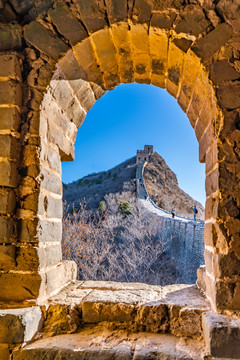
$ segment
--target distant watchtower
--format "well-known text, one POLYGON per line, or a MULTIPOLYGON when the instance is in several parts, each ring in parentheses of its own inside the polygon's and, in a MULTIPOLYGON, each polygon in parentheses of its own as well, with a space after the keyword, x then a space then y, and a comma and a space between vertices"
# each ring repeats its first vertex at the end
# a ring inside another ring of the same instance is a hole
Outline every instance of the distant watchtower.
POLYGON ((153 146, 151 145, 145 145, 144 148, 144 150, 137 150, 136 161, 137 164, 144 162, 149 160, 149 156, 153 154, 153 146))

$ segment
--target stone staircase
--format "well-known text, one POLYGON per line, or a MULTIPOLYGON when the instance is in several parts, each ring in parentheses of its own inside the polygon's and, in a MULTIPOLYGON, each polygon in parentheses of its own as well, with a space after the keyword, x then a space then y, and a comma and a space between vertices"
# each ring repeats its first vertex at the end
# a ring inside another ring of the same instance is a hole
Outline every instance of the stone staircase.
POLYGON ((0 359, 25 360, 109 359, 195 359, 210 359, 209 355, 224 358, 240 358, 240 331, 239 320, 231 319, 212 313, 208 302, 195 285, 172 285, 163 287, 137 283, 125 283, 84 281, 78 281, 65 288, 56 295, 50 298, 47 304, 30 308, 11 310, 0 310, 0 341, 6 347, 1 349, 8 349, 12 357, 0 357, 0 359), (235 341, 234 348, 228 346, 235 341), (219 340, 219 332, 221 336, 221 344, 219 340))

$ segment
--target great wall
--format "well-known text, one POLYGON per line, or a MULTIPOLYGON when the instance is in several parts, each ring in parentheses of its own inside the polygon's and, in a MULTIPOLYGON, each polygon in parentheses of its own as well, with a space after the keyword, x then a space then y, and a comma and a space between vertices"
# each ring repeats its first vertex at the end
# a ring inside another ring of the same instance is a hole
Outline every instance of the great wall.
POLYGON ((164 1, 144 0, 54 0, 0 0, 0 261, 0 360, 111 359, 189 359, 240 358, 240 168, 240 66, 239 62, 240 44, 240 9, 238 0, 168 0, 164 1), (61 240, 62 218, 62 196, 61 161, 73 160, 76 134, 90 109, 101 96, 121 83, 151 84, 166 89, 176 100, 189 119, 199 143, 199 161, 206 163, 205 246, 205 267, 198 270, 197 286, 150 287, 143 284, 76 282, 76 264, 62 260, 61 240))
POLYGON ((157 215, 159 223, 162 225, 163 231, 168 232, 169 240, 168 250, 171 256, 176 259, 180 257, 183 263, 182 271, 187 273, 185 277, 188 284, 196 282, 196 273, 198 268, 202 265, 204 265, 204 221, 199 220, 195 221, 192 219, 175 215, 174 219, 172 218, 172 214, 158 207, 150 198, 145 185, 143 173, 148 160, 153 151, 153 147, 145 145, 145 151, 137 152, 136 185, 136 191, 139 203, 141 208, 147 215, 152 214, 157 215), (191 265, 191 271, 188 270, 191 265), (142 157, 139 156, 140 153, 142 157))

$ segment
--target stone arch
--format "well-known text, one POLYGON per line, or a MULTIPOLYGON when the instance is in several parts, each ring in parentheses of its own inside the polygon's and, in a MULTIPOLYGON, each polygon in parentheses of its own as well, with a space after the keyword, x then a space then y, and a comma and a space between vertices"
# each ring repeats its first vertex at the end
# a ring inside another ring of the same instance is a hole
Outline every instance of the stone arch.
POLYGON ((239 109, 240 105, 239 74, 240 69, 236 54, 239 49, 239 25, 232 12, 226 12, 220 1, 217 8, 192 4, 186 5, 180 1, 168 1, 163 4, 148 0, 113 2, 76 0, 69 3, 59 1, 24 27, 24 39, 26 46, 18 45, 22 35, 19 27, 9 26, 9 40, 4 50, 22 49, 20 57, 12 52, 1 55, 1 62, 8 61, 9 67, 1 73, 1 111, 3 118, 2 139, 4 147, 0 165, 5 173, 0 182, 5 206, 1 212, 2 232, 1 236, 3 259, 1 282, 3 305, 11 298, 14 303, 24 305, 41 301, 75 278, 75 264, 61 262, 61 212, 55 213, 61 198, 61 178, 60 159, 65 160, 73 158, 75 135, 88 110, 100 96, 122 82, 150 83, 164 88, 178 100, 179 104, 187 114, 198 138, 200 161, 206 162, 206 189, 207 193, 206 212, 205 250, 206 270, 199 273, 199 283, 203 287, 215 308, 220 309, 239 309, 240 287, 239 271, 240 267, 239 234, 240 223, 239 172, 239 109), (19 113, 23 117, 20 129, 19 113), (16 197, 17 207, 13 206, 16 197))

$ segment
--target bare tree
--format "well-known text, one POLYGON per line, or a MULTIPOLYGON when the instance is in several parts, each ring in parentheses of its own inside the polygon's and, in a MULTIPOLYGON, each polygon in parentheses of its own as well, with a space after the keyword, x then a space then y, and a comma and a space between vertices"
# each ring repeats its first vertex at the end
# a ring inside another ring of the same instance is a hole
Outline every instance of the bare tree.
POLYGON ((85 280, 108 280, 130 282, 144 282, 152 284, 166 284, 178 282, 179 278, 176 259, 171 258, 167 255, 168 249, 175 235, 160 222, 157 216, 149 216, 139 210, 135 195, 130 191, 126 191, 121 194, 108 194, 105 198, 106 207, 100 206, 103 210, 94 212, 88 209, 81 203, 79 209, 65 215, 63 221, 63 253, 65 258, 73 260, 78 264, 78 278, 85 280), (129 203, 127 217, 120 210, 120 201, 129 203))

